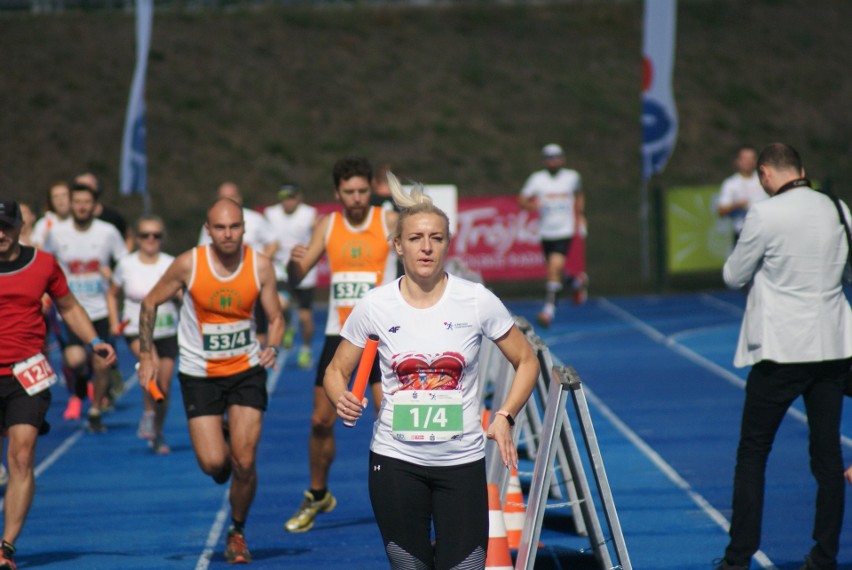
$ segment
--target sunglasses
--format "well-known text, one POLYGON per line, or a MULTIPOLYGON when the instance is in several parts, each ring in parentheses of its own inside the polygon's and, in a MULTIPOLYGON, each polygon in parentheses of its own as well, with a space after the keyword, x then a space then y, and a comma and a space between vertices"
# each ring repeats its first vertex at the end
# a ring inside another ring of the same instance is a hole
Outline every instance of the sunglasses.
POLYGON ((144 239, 153 238, 158 240, 162 239, 163 235, 163 233, 158 232, 154 232, 150 233, 144 232, 146 233, 139 233, 138 235, 139 239, 144 239))

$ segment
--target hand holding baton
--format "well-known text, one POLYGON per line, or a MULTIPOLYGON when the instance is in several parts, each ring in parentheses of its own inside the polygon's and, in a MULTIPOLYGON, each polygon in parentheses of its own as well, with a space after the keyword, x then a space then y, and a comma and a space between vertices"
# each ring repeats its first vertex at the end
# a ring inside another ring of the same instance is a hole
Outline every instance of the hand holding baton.
MULTIPOLYGON (((148 392, 156 402, 161 402, 165 400, 165 396, 159 388, 157 384, 155 379, 151 378, 147 383, 147 386, 142 388, 147 390, 148 392)), ((138 361, 135 366, 137 374, 140 366, 138 361)), ((141 387, 141 382, 142 378, 139 378, 141 387)))
MULTIPOLYGON (((379 337, 375 334, 370 334, 363 350, 352 389, 352 393, 359 401, 363 401, 364 395, 369 377, 372 369, 379 342, 379 337)), ((356 421, 343 420, 343 425, 347 427, 355 427, 356 421)))

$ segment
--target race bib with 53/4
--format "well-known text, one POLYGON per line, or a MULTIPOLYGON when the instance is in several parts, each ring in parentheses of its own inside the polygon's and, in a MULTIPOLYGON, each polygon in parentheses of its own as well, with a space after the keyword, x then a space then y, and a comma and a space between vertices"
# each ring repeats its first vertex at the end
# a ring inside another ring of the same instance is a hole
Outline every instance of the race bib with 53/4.
POLYGON ((206 359, 223 359, 250 353, 252 342, 251 325, 250 320, 245 319, 231 323, 202 323, 202 334, 204 355, 206 359))

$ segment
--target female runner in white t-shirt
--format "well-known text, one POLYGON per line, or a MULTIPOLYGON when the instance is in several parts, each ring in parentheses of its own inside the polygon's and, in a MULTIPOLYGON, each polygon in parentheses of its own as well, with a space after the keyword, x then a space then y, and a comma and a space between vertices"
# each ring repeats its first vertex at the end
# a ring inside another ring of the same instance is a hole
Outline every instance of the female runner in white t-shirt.
MULTIPOLYGON (((158 216, 146 215, 139 219, 135 229, 136 251, 120 259, 114 271, 108 297, 111 333, 114 337, 123 333, 133 354, 139 359, 139 318, 141 301, 154 286, 175 258, 161 251, 161 246, 164 235, 164 224, 158 216), (118 312, 119 300, 123 295, 123 310, 118 312)), ((177 352, 177 333, 178 311, 174 301, 169 301, 158 308, 154 334, 154 345, 159 357, 158 382, 166 399, 156 404, 147 390, 143 390, 144 410, 137 433, 140 438, 149 440, 149 445, 155 453, 162 455, 170 453, 170 449, 165 440, 162 430, 168 408, 171 381, 174 371, 177 352)))
POLYGON ((450 240, 448 218, 419 187, 405 195, 393 173, 387 176, 396 203, 402 208, 392 242, 405 267, 405 276, 369 292, 356 306, 340 332, 343 339, 324 375, 324 387, 340 418, 357 421, 365 405, 346 388, 370 333, 380 336, 378 354, 382 375, 383 402, 374 426, 370 457, 369 482, 370 498, 391 568, 484 568, 488 541, 488 516, 484 436, 497 442, 505 466, 518 465, 511 430, 513 419, 529 397, 539 372, 539 363, 529 343, 515 325, 506 307, 485 287, 448 274, 444 268, 450 240), (483 435, 478 402, 479 352, 483 336, 494 341, 516 371, 510 393, 483 435), (431 543, 431 528, 434 523, 436 544, 431 543))

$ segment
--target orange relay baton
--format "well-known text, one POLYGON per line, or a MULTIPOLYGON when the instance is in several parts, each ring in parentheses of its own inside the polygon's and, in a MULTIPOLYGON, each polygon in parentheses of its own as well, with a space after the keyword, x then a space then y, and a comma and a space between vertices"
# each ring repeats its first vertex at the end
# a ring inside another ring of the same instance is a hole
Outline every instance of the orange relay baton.
MULTIPOLYGON (((354 382, 352 388, 352 392, 359 401, 363 400, 364 395, 377 350, 379 341, 378 335, 374 334, 370 334, 363 350, 354 382)), ((356 422, 347 420, 343 420, 343 425, 347 427, 354 427, 356 422)))
MULTIPOLYGON (((165 397, 154 379, 151 379, 147 385, 147 390, 152 397, 156 402, 161 402, 165 400, 165 397)), ((138 361, 135 366, 138 373, 139 365, 138 361)), ((141 387, 141 381, 140 384, 141 387)))

